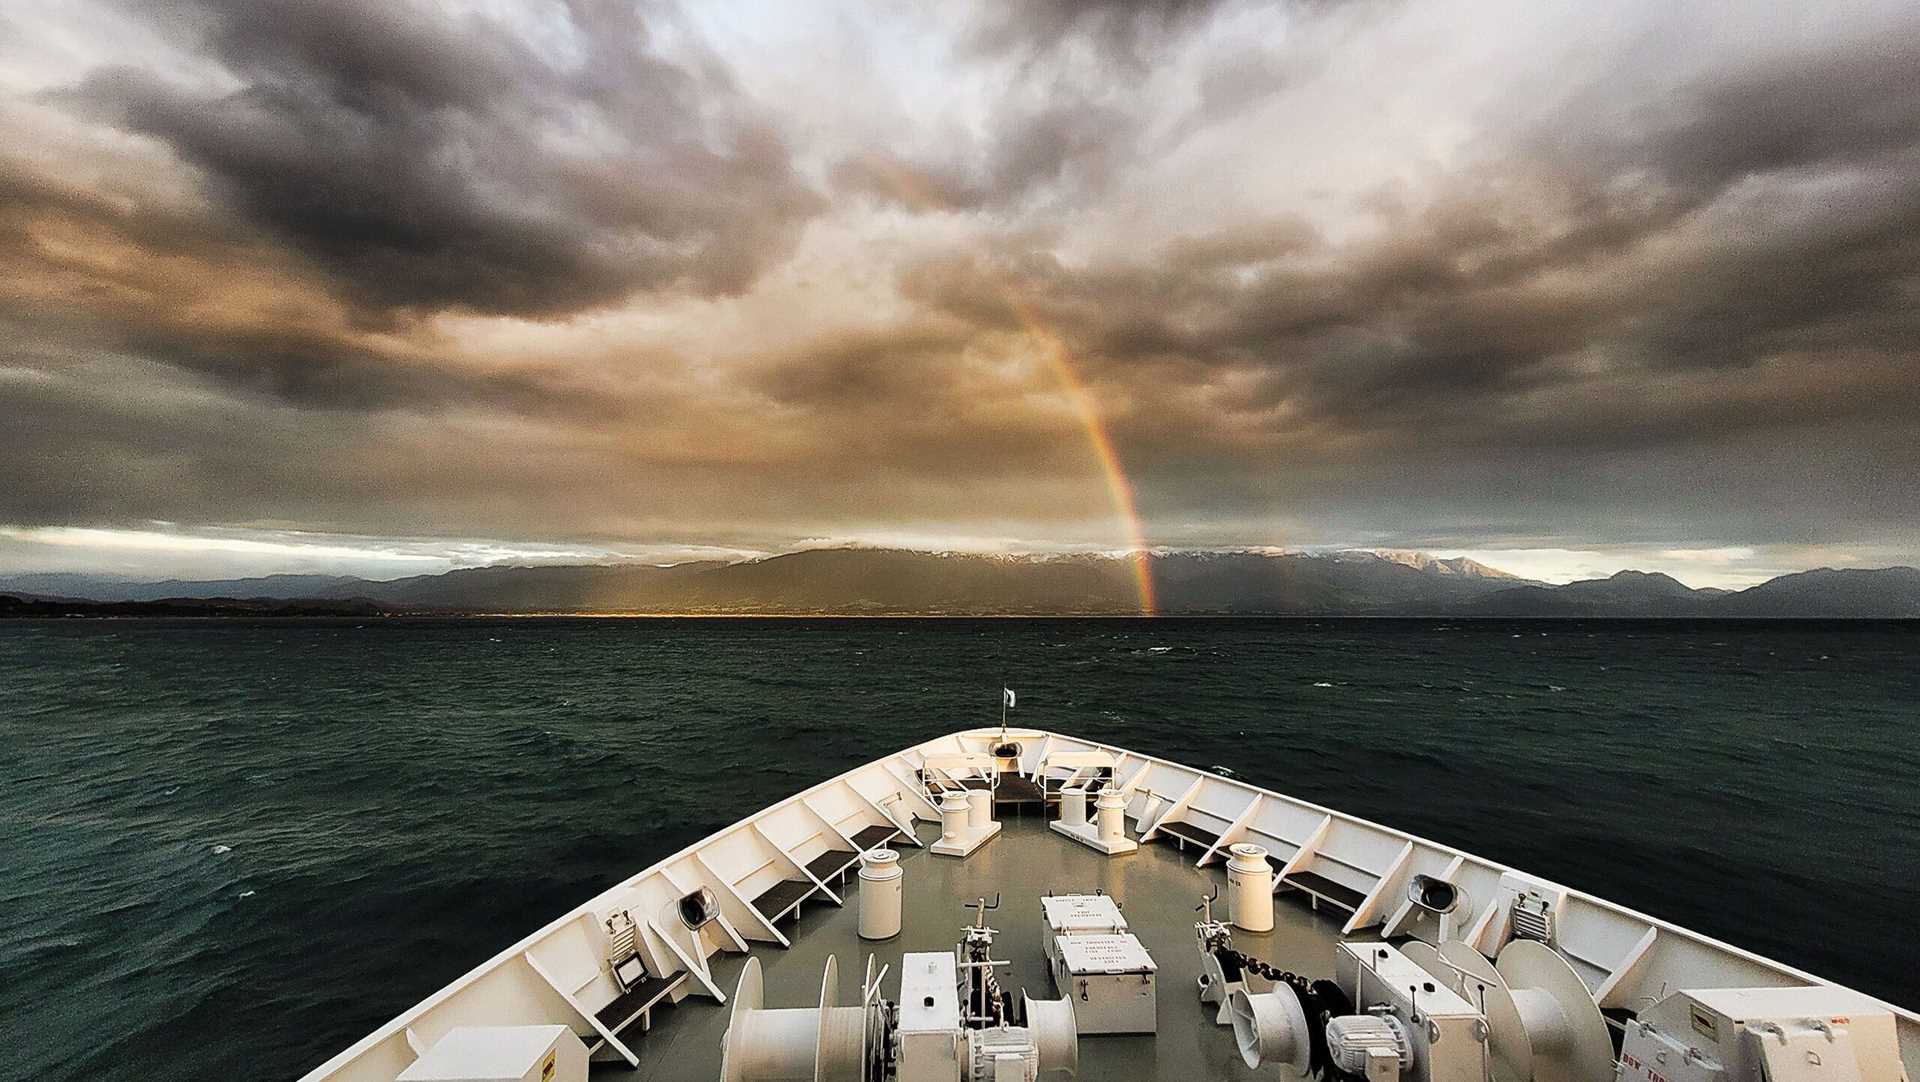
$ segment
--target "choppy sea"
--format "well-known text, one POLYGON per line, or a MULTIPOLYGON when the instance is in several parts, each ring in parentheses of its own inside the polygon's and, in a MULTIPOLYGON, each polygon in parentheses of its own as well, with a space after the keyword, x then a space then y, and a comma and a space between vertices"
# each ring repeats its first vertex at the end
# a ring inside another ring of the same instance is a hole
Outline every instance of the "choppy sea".
POLYGON ((880 754, 956 728, 996 722, 1001 683, 1019 690, 1018 722, 1088 735, 1198 765, 1228 765, 1244 779, 1384 822, 1580 888, 1908 1006, 1920 1006, 1920 946, 1911 923, 1920 875, 1920 624, 1162 620, 454 620, 88 621, 0 623, 0 1021, 8 1078, 294 1078, 564 909, 750 811, 880 754))

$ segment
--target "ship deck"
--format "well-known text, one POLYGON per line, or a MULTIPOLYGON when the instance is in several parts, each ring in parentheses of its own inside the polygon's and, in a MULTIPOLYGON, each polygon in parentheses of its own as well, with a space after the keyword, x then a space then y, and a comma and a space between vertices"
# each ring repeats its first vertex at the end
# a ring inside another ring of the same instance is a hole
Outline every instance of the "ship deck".
MULTIPOLYGON (((988 916, 997 931, 993 956, 1011 963, 999 978, 1003 987, 1041 999, 1055 998, 1043 953, 1040 895, 1104 891, 1119 901, 1130 927, 1158 964, 1156 1035, 1082 1035, 1079 1079, 1251 1079, 1262 1076, 1241 1064, 1230 1028, 1212 1022, 1213 1006, 1200 1004, 1195 986, 1201 967, 1193 931, 1201 896, 1217 884, 1223 891, 1217 911, 1224 915, 1224 864, 1194 867, 1200 849, 1153 842, 1130 854, 1108 857, 1047 829, 1036 808, 1031 815, 1005 817, 1000 835, 966 858, 941 857, 921 848, 899 845, 903 872, 902 933, 893 940, 871 944, 857 936, 858 889, 850 872, 842 906, 811 899, 781 928, 793 942, 786 948, 756 942, 751 953, 763 966, 768 1007, 814 1006, 818 1000, 822 969, 829 954, 838 957, 843 1003, 850 1004, 869 955, 889 970, 882 995, 895 996, 902 952, 951 950, 971 916, 966 904, 999 893, 1002 907, 988 916)), ((652 1030, 631 1042, 641 1066, 596 1064, 593 1077, 674 1080, 717 1077, 729 1009, 707 997, 694 996, 655 1011, 652 1030)), ((1235 948, 1283 968, 1317 976, 1329 976, 1344 914, 1316 913, 1298 891, 1275 897, 1275 930, 1262 935, 1235 930, 1235 948)), ((715 981, 730 994, 748 955, 730 954, 714 958, 715 981)), ((919 836, 929 842, 938 837, 938 828, 922 822, 919 836)))
POLYGON ((1196 859, 1241 842, 1264 846, 1280 880, 1274 932, 1235 935, 1240 951, 1306 976, 1329 976, 1344 926, 1365 936, 1449 938, 1491 958, 1514 936, 1522 893, 1550 907, 1552 948, 1615 1025, 1676 989, 1823 989, 1848 999, 1848 1011, 1890 1014, 1907 1073, 1920 1080, 1920 1014, 1831 986, 1812 975, 1498 863, 1223 775, 1076 737, 1035 730, 1012 732, 965 730, 875 760, 769 806, 626 879, 507 948, 310 1072, 302 1082, 391 1082, 457 1025, 567 1024, 599 1055, 599 1078, 692 1079, 716 1077, 732 992, 750 953, 763 967, 767 1007, 815 1007, 826 958, 837 959, 843 1005, 850 1005, 869 956, 890 969, 881 994, 897 997, 902 953, 952 950, 975 897, 1002 896, 993 918, 1004 988, 1042 1000, 1056 996, 1043 963, 1040 896, 1104 890, 1122 903, 1131 927, 1158 964, 1155 1036, 1086 1035, 1080 1042, 1081 1078, 1249 1079, 1231 1036, 1198 1001, 1194 906, 1225 877, 1220 863, 1197 869, 1196 859), (1001 834, 964 859, 893 841, 903 869, 903 934, 874 945, 859 940, 856 854, 913 830, 924 843, 936 837, 939 789, 978 787, 989 770, 997 771, 1001 834), (1047 829, 1045 812, 1062 783, 1087 778, 1118 791, 1138 852, 1110 858, 1047 829), (1435 922, 1406 898, 1418 876, 1449 883, 1467 902, 1446 921, 1435 922), (642 961, 646 976, 630 989, 613 979, 616 950, 642 961), (690 898, 711 910, 695 932, 683 920, 690 898))

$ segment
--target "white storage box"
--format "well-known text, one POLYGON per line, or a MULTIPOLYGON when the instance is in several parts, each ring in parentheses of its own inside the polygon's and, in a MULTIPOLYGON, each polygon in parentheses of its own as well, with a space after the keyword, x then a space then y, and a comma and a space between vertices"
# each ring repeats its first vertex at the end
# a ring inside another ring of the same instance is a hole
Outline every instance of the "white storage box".
POLYGON ((1063 935, 1113 934, 1126 932, 1128 925, 1117 904, 1110 896, 1094 894, 1045 896, 1041 898, 1045 927, 1042 939, 1050 965, 1058 959, 1056 940, 1063 935))
POLYGON ((559 1025, 455 1027, 397 1076, 396 1082, 586 1082, 588 1051, 568 1026, 559 1025))
POLYGON ((1156 1029, 1156 965, 1135 935, 1121 934, 1062 935, 1057 940, 1058 956, 1051 967, 1056 987, 1071 1002, 1080 1034, 1153 1033, 1156 1029))

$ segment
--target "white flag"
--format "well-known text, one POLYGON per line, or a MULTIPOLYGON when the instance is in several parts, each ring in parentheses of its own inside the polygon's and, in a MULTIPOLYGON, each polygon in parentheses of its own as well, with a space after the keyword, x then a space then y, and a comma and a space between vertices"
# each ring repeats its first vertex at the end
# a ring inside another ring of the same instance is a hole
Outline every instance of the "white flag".
POLYGON ((1016 698, 1015 693, 1012 689, 1003 687, 1004 697, 1004 703, 1007 708, 1013 708, 1016 704, 1016 698))

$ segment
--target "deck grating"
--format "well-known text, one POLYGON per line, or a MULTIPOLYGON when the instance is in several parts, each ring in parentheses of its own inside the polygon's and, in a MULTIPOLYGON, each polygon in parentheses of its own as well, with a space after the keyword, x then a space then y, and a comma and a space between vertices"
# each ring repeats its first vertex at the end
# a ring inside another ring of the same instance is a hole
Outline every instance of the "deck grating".
POLYGON ((898 828, 888 825, 874 825, 861 829, 852 839, 862 852, 877 848, 901 833, 898 828))
POLYGON ((848 850, 830 849, 817 856, 807 863, 806 871, 815 878, 823 882, 828 882, 858 862, 857 854, 848 850))
POLYGON ((1157 838, 1171 837, 1179 840, 1177 844, 1184 846, 1196 846, 1203 852, 1218 843, 1220 835, 1190 822, 1182 822, 1162 823, 1156 828, 1158 832, 1157 838))
POLYGON ((782 880, 752 900, 753 907, 770 921, 775 921, 797 906, 818 888, 811 881, 799 880, 782 880))
POLYGON ((1366 898, 1364 893, 1312 872, 1296 871, 1286 876, 1283 882, 1351 911, 1356 911, 1366 898))
POLYGON ((994 801, 996 805, 1040 804, 1044 802, 1045 796, 1040 786, 1033 781, 1011 774, 1003 774, 995 791, 994 801))
POLYGON ((682 973, 670 978, 649 977, 596 1012, 595 1017, 607 1030, 616 1034, 633 1021, 641 1012, 664 998, 688 978, 682 973))

